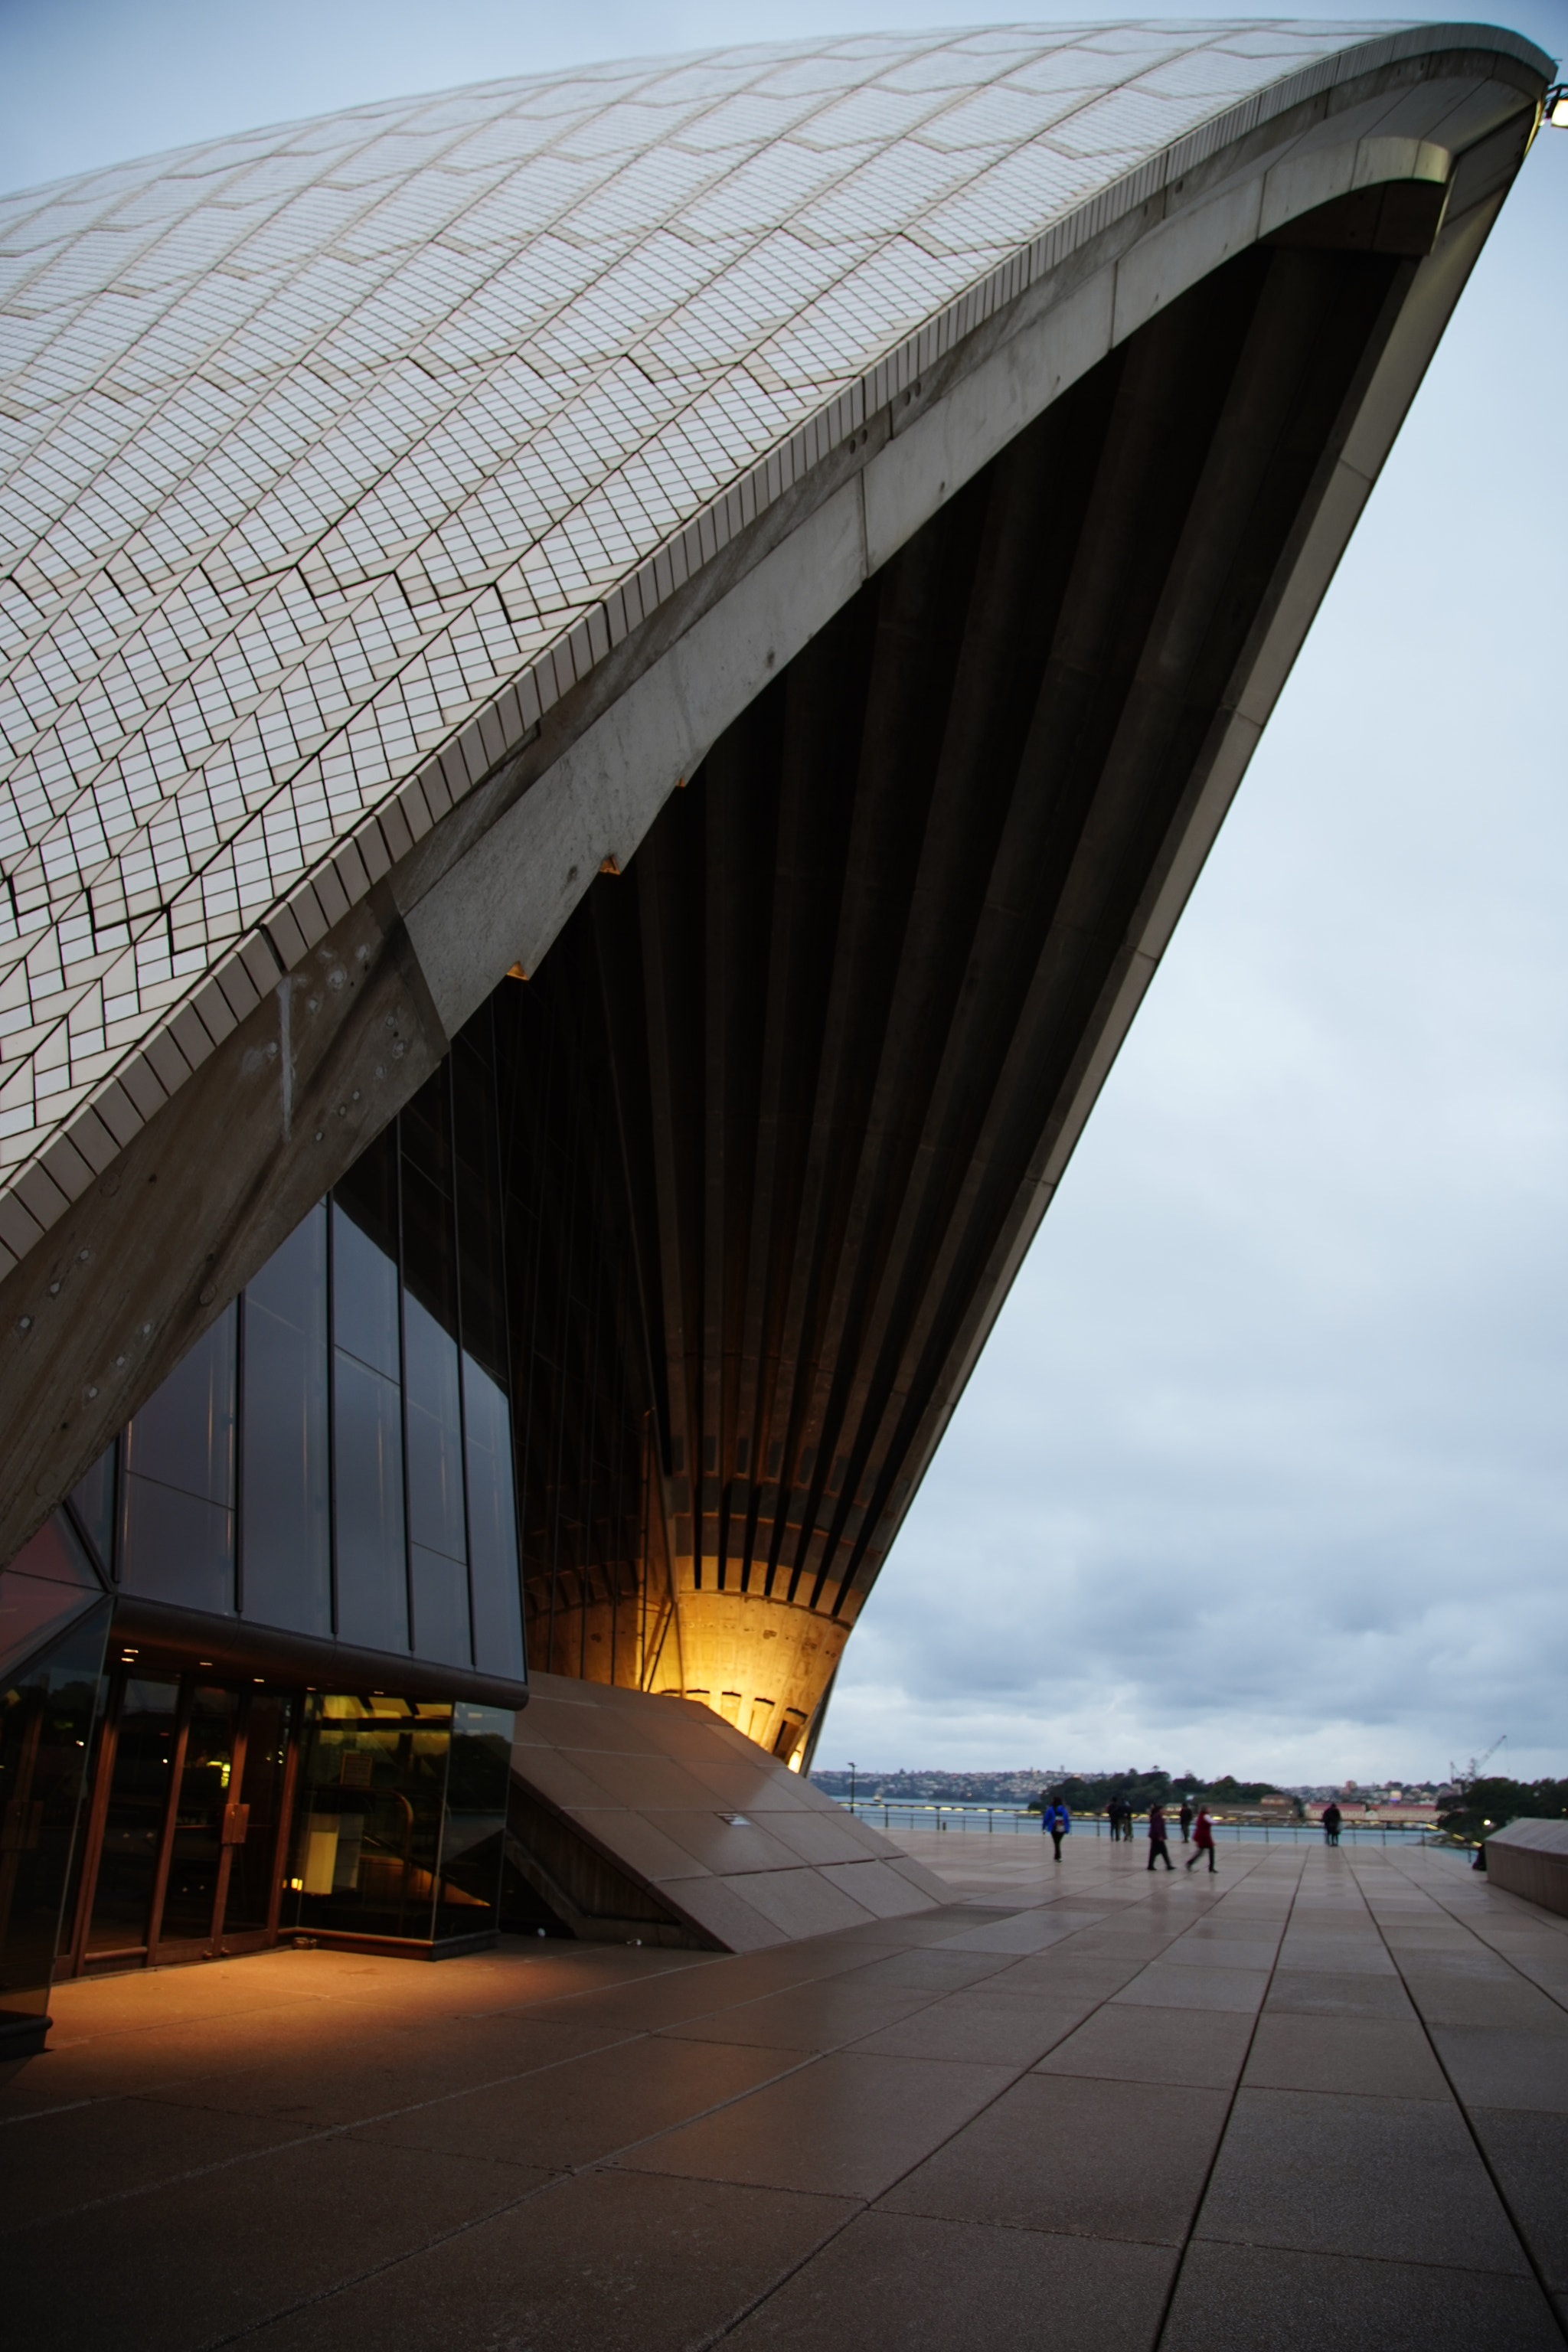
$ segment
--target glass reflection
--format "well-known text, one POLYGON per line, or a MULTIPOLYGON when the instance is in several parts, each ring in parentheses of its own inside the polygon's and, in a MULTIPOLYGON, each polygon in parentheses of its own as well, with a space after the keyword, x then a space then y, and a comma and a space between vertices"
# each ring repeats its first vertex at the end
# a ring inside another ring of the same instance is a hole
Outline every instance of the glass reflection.
POLYGON ((21 1670, 28 1657, 62 1634, 70 1622, 96 1606, 103 1589, 66 1514, 57 1510, 0 1574, 0 1672, 12 1673, 21 1670))
POLYGON ((70 1502, 78 1521, 96 1554, 98 1566, 108 1576, 114 1570, 115 1500, 118 1465, 118 1441, 112 1441, 72 1493, 70 1502))
POLYGON ((473 1662, 479 1669, 519 1680, 524 1673, 510 1407, 506 1393, 466 1349, 462 1364, 473 1627, 473 1662))
POLYGON ((498 1926, 514 1717, 511 1713, 470 1703, 459 1703, 453 1708, 450 1757, 435 1931, 437 1938, 472 1935, 498 1926))
POLYGON ((100 1600, 94 1611, 0 1687, 0 1816, 5 1830, 0 1843, 0 2032, 44 2017, 76 1838, 95 1702, 110 1613, 108 1601, 100 1600))
POLYGON ((87 1937, 89 1954, 144 1948, 157 1861, 169 1800, 175 1739, 178 1684, 171 1679, 136 1677, 124 1683, 118 1717, 106 1727, 105 1743, 111 1756, 110 1789, 87 1937))
POLYGON ((278 1838, 286 1789, 288 1753, 293 1701, 285 1695, 258 1688, 251 1700, 246 1727, 243 1772, 239 1798, 246 1809, 245 1834, 231 1846, 231 1866, 222 1927, 225 1937, 267 1930, 272 1923, 279 1853, 278 1838))
POLYGON ((232 1775, 238 1695, 230 1689, 198 1687, 192 1692, 179 1770, 179 1788, 161 1924, 158 1930, 159 1944, 212 1940, 224 1846, 224 1821, 232 1775))
MULTIPOLYGON (((202 1339, 75 1493, 72 1506, 106 1563, 111 1554, 128 1591, 295 1633, 521 1678, 525 1653, 510 1362, 514 1314, 532 1333, 534 1390, 566 1413, 562 1446, 529 1444, 538 1471, 559 1461, 563 1483, 538 1498, 571 1549, 581 1521, 593 1543, 605 1518, 597 1461, 582 1479, 578 1438, 605 1423, 599 1398, 575 1385, 576 1340, 565 1339, 574 1373, 563 1382, 538 1285, 508 1286, 505 1203, 535 1180, 513 1134, 502 1170, 503 1098, 510 1123, 524 1071, 498 1060, 495 1007, 488 1003, 461 1034, 447 1061, 274 1254, 231 1310, 202 1339)), ((574 1321, 595 1247, 585 1226, 558 1299, 574 1321)), ((596 1284, 590 1352, 605 1360, 605 1310, 616 1279, 608 1272, 596 1284)))
POLYGON ((331 1632, 328 1437, 327 1217, 325 1204, 318 1204, 246 1289, 243 1323, 243 1410, 240 1549, 243 1612, 253 1619, 302 1633, 327 1635, 331 1632))
POLYGON ((426 1940, 431 1937, 449 1749, 450 1706, 392 1698, 325 1696, 311 1700, 301 1773, 301 1801, 297 1811, 290 1885, 296 1925, 383 1938, 426 1940))
POLYGON ((194 1347, 125 1431, 120 1551, 120 1581, 130 1591, 205 1612, 233 1614, 236 1606, 234 1502, 237 1307, 232 1304, 194 1347))

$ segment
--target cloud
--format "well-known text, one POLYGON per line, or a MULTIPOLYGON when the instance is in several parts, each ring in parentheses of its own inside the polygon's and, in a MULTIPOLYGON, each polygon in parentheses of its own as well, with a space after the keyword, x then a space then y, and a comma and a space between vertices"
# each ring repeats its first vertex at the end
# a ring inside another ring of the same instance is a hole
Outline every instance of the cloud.
POLYGON ((1560 306, 1542 306, 1568 163, 1568 139, 1531 158, 1422 393, 1160 974, 846 1656, 819 1758, 825 1763, 1149 1765, 1308 1780, 1432 1774, 1508 1730, 1513 1770, 1567 1769, 1568 1088, 1568 816, 1560 679, 1568 550, 1542 521, 1542 473, 1504 452, 1556 452, 1568 344, 1560 306))

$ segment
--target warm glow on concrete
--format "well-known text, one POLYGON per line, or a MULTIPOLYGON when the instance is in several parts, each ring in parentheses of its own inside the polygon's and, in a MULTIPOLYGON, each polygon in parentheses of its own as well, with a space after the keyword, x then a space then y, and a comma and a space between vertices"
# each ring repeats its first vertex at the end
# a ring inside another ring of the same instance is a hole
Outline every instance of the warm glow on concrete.
POLYGON ((680 1689, 687 1697, 699 1700, 766 1749, 792 1763, 798 1759, 812 1720, 848 1638, 849 1623, 794 1605, 752 1593, 686 1590, 678 1595, 679 1649, 673 1657, 668 1644, 657 1689, 680 1689))

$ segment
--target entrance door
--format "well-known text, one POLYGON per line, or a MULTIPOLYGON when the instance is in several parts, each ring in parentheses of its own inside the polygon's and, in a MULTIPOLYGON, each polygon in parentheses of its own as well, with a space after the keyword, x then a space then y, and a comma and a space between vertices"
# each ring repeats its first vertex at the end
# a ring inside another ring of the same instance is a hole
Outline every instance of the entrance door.
POLYGON ((73 1946, 61 1974, 174 1963, 255 1948, 277 1940, 283 1837, 292 1785, 297 1708, 293 1696, 261 1687, 121 1673, 111 1685, 96 1760, 73 1946))

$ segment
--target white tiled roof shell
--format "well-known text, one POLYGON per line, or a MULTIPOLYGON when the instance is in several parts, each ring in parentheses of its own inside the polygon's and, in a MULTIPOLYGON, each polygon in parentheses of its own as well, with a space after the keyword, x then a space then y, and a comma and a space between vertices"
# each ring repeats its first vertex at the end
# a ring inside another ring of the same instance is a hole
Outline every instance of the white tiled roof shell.
POLYGON ((1306 96, 1439 37, 1410 26, 1150 22, 837 39, 610 65, 374 107, 207 144, 0 200, 0 520, 5 538, 0 644, 0 1273, 311 942, 620 635, 921 365, 1080 240, 1223 144, 1306 96))

